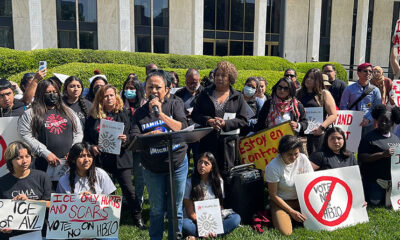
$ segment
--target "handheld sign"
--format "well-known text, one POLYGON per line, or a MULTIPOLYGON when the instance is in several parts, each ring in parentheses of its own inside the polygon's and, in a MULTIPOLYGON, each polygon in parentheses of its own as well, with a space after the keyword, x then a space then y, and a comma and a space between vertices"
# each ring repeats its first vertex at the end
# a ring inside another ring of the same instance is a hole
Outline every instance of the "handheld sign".
POLYGON ((268 129, 263 130, 253 135, 247 137, 240 140, 239 146, 239 150, 242 163, 254 163, 257 168, 265 171, 266 166, 278 153, 278 148, 279 142, 282 137, 286 135, 294 135, 293 131, 288 121, 268 129))
POLYGON ((120 154, 121 146, 121 140, 117 137, 123 134, 124 127, 124 123, 120 122, 112 121, 104 119, 101 119, 100 123, 99 142, 99 147, 102 152, 104 152, 118 155, 120 154))
POLYGON ((46 211, 46 202, 30 201, 14 201, 10 199, 4 199, 0 201, 0 229, 7 229, 28 231, 33 230, 40 230, 42 229, 46 211))
POLYGON ((365 201, 360 172, 358 166, 351 166, 342 168, 320 171, 295 176, 295 185, 302 213, 306 215, 307 219, 304 223, 305 228, 313 230, 328 230, 330 231, 359 223, 368 222, 368 215, 365 207, 363 207, 365 201))
POLYGON ((399 79, 395 79, 394 78, 393 83, 392 89, 394 98, 395 105, 399 107, 400 105, 400 81, 399 79))
POLYGON ((400 19, 398 19, 396 23, 395 29, 394 32, 394 41, 393 46, 395 49, 397 53, 397 55, 400 55, 400 19))
POLYGON ((312 131, 320 126, 323 122, 323 107, 311 107, 309 108, 305 108, 306 116, 308 122, 308 126, 307 128, 304 132, 304 134, 312 134, 312 131))
POLYGON ((51 203, 49 211, 49 219, 46 238, 49 239, 69 239, 92 238, 118 238, 120 216, 122 201, 121 196, 96 195, 96 194, 87 195, 69 194, 55 194, 53 193, 51 197, 51 203))
POLYGON ((347 150, 351 151, 352 152, 358 152, 358 148, 361 138, 361 134, 362 128, 360 125, 363 119, 364 113, 360 111, 340 110, 341 111, 337 111, 337 118, 334 124, 334 126, 339 127, 343 130, 346 136, 347 146, 347 150))
POLYGON ((196 201, 194 202, 197 221, 198 232, 200 237, 206 236, 210 233, 219 234, 223 234, 224 232, 222 220, 220 204, 219 199, 210 199, 212 200, 196 201))
POLYGON ((396 211, 400 209, 400 147, 396 147, 395 149, 394 147, 394 153, 391 158, 391 174, 392 186, 391 197, 390 197, 393 209, 396 211))
POLYGON ((2 117, 4 118, 0 118, 0 177, 8 173, 8 171, 6 167, 6 163, 4 157, 4 153, 7 147, 11 142, 19 140, 22 140, 21 136, 17 130, 18 122, 18 117, 2 117))
POLYGON ((64 175, 65 175, 69 168, 68 164, 66 163, 66 159, 62 158, 60 159, 61 163, 55 167, 48 165, 47 169, 46 174, 52 182, 53 181, 59 181, 60 178, 64 175))

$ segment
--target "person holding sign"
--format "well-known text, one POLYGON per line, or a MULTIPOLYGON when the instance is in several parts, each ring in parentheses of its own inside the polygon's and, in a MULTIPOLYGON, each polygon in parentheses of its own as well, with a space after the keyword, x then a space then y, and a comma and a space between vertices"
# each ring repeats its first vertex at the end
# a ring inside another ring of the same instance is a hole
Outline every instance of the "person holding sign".
MULTIPOLYGON (((30 168, 33 154, 29 145, 23 142, 18 141, 10 143, 3 154, 6 161, 6 165, 9 173, 0 178, 0 199, 26 200, 37 201, 46 201, 46 206, 50 207, 51 187, 51 182, 44 172, 30 168)), ((3 229, 0 234, 0 239, 8 239, 10 231, 3 229), (7 233, 9 234, 2 234, 7 233)), ((14 231, 11 235, 17 235, 20 231, 14 231)))
POLYGON ((344 167, 357 165, 357 162, 352 152, 347 151, 346 146, 346 139, 344 131, 338 127, 332 127, 327 130, 324 137, 321 149, 319 151, 311 153, 310 160, 314 170, 323 170, 344 167))
MULTIPOLYGON (((134 136, 143 135, 159 134, 164 132, 179 131, 187 127, 187 121, 184 109, 184 105, 182 101, 166 97, 168 91, 167 86, 167 73, 162 70, 154 70, 146 77, 146 94, 149 98, 149 101, 135 112, 133 123, 133 132, 134 136)), ((169 239, 173 237, 172 211, 170 202, 171 192, 169 177, 169 166, 168 147, 158 145, 154 142, 154 146, 149 146, 146 150, 141 152, 141 162, 144 167, 143 174, 148 192, 150 205, 150 221, 149 234, 151 239, 162 239, 164 227, 165 205, 167 201, 169 230, 168 231, 169 239)), ((178 228, 181 232, 183 215, 182 210, 182 206, 185 184, 188 172, 188 160, 186 156, 187 145, 183 143, 172 145, 172 156, 174 168, 174 172, 173 176, 175 188, 175 194, 176 198, 175 203, 177 210, 178 228)))
POLYGON ((391 157, 394 152, 394 148, 400 146, 400 141, 398 137, 390 131, 394 123, 399 124, 400 122, 400 109, 397 107, 392 108, 392 110, 387 110, 385 105, 381 104, 377 104, 373 109, 371 114, 375 121, 377 121, 377 128, 368 133, 365 137, 362 138, 358 149, 358 158, 360 166, 360 170, 363 182, 366 201, 375 206, 384 204, 385 202, 386 189, 381 187, 380 183, 391 180, 391 157))
POLYGON ((288 78, 282 78, 272 87, 272 98, 266 101, 260 111, 258 118, 257 123, 254 128, 256 132, 268 128, 272 127, 279 124, 283 122, 290 121, 291 128, 297 133, 302 133, 306 130, 308 125, 307 120, 305 116, 305 111, 303 105, 295 97, 296 93, 296 89, 293 81, 288 78))
POLYGON ((297 92, 297 97, 304 107, 308 108, 317 107, 323 107, 323 121, 319 127, 314 129, 307 137, 307 151, 309 155, 314 152, 320 149, 322 142, 324 133, 327 128, 333 123, 334 123, 337 117, 336 106, 334 99, 329 91, 324 89, 323 79, 321 70, 317 68, 311 68, 306 74, 302 82, 302 88, 297 92))
POLYGON ((301 143, 296 136, 286 135, 280 140, 278 149, 279 153, 266 167, 265 172, 265 177, 268 184, 268 188, 271 201, 270 202, 272 219, 274 227, 278 229, 284 235, 292 235, 292 225, 291 218, 298 222, 303 222, 306 220, 306 216, 301 213, 296 191, 294 179, 295 175, 306 173, 313 172, 312 166, 306 155, 300 153, 301 143))
MULTIPOLYGON (((221 206, 224 198, 224 189, 223 181, 219 173, 219 172, 216 160, 213 154, 209 152, 204 152, 200 157, 197 163, 196 169, 190 179, 187 179, 183 203, 185 210, 185 217, 183 220, 183 234, 187 236, 198 237, 196 222, 197 222, 197 218, 194 206, 194 202, 218 198, 221 206)), ((237 228, 241 220, 239 214, 233 213, 223 219, 224 234, 227 234, 237 228)), ((216 237, 215 233, 210 233, 208 237, 216 237)))

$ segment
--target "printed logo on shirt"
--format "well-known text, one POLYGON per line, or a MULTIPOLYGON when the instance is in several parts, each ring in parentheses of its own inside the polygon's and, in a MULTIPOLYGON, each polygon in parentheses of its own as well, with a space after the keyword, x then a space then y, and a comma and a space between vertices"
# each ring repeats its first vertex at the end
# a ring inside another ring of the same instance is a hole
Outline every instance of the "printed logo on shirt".
POLYGON ((49 115, 45 122, 45 126, 49 131, 50 133, 57 134, 57 135, 62 134, 65 129, 66 129, 67 123, 67 119, 66 119, 59 115, 52 114, 50 115, 49 115))
POLYGON ((141 125, 142 131, 144 131, 148 129, 160 126, 166 123, 163 122, 165 121, 159 120, 152 122, 143 124, 141 125))
POLYGON ((12 191, 12 194, 11 192, 13 198, 21 194, 25 194, 27 197, 27 198, 36 200, 40 198, 35 193, 33 189, 26 189, 28 190, 23 191, 25 190, 18 190, 12 191))
POLYGON ((85 117, 83 113, 81 112, 76 112, 77 115, 79 119, 85 119, 85 117))
MULTIPOLYGON (((107 117, 104 119, 111 121, 115 121, 113 117, 107 117)), ((100 131, 100 122, 97 127, 97 129, 96 127, 98 134, 100 131)))
POLYGON ((370 101, 366 106, 369 108, 371 108, 372 104, 370 101))
MULTIPOLYGON (((157 155, 165 153, 169 152, 168 151, 168 146, 164 146, 166 147, 150 148, 150 155, 157 155)), ((174 146, 173 144, 172 151, 174 151, 180 147, 182 145, 178 144, 175 144, 174 146)))
POLYGON ((400 143, 388 143, 388 146, 391 147, 399 147, 400 145, 400 143))

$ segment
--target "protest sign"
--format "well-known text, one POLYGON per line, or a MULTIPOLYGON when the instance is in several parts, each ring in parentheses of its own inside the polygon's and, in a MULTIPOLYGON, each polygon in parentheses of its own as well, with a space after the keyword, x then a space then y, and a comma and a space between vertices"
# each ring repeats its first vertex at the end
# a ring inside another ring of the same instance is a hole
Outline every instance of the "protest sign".
POLYGON ((2 117, 4 118, 0 118, 0 158, 1 156, 0 163, 0 177, 8 173, 8 171, 6 167, 6 163, 4 157, 4 153, 7 147, 10 143, 14 141, 20 140, 22 139, 18 131, 17 132, 18 121, 18 117, 2 117))
POLYGON ((366 209, 362 182, 358 165, 350 167, 346 167, 314 172, 305 174, 300 174, 295 176, 295 182, 296 190, 302 213, 306 215, 307 219, 303 224, 307 229, 316 230, 328 230, 330 231, 359 223, 368 222, 368 215, 366 209))
POLYGON ((120 154, 121 146, 121 140, 117 138, 122 134, 123 134, 124 127, 124 123, 120 122, 112 121, 104 119, 101 119, 100 123, 99 142, 99 147, 102 152, 104 152, 118 155, 120 154))
POLYGON ((46 209, 46 202, 30 201, 14 201, 10 199, 2 199, 0 202, 0 229, 7 229, 28 231, 31 230, 42 230, 46 209))
POLYGON ((315 129, 319 127, 323 122, 323 107, 308 107, 310 108, 305 108, 306 116, 308 122, 308 126, 306 130, 305 129, 304 134, 309 134, 315 129))
POLYGON ((278 153, 278 148, 279 142, 282 137, 286 135, 294 135, 293 131, 288 121, 268 129, 266 129, 247 137, 240 140, 239 146, 239 150, 242 163, 254 163, 257 168, 264 171, 266 166, 278 153))
POLYGON ((361 134, 362 128, 360 125, 363 119, 364 113, 360 111, 340 110, 341 111, 337 111, 337 118, 334 124, 334 126, 339 127, 343 130, 346 136, 346 141, 347 141, 346 145, 347 149, 348 150, 352 152, 358 152, 358 148, 361 138, 361 134))
POLYGON ((12 237, 9 238, 9 240, 28 240, 26 239, 33 240, 41 240, 43 239, 41 233, 41 231, 34 231, 32 232, 31 232, 19 235, 12 237))
POLYGON ((96 194, 89 195, 67 194, 55 194, 53 193, 51 197, 51 203, 49 211, 49 219, 46 238, 49 239, 69 239, 92 238, 118 238, 120 214, 122 202, 121 196, 96 195, 96 194))
POLYGON ((400 147, 398 146, 394 148, 394 153, 391 158, 391 174, 392 186, 391 197, 390 197, 393 209, 396 211, 400 209, 400 147))
POLYGON ((66 174, 66 173, 69 169, 69 167, 66 161, 66 159, 62 158, 59 160, 61 161, 59 165, 55 166, 56 167, 48 165, 47 169, 46 174, 52 182, 53 181, 59 181, 59 180, 62 176, 66 174))
POLYGON ((393 82, 392 88, 394 99, 395 105, 399 107, 400 105, 400 80, 398 79, 394 79, 393 82))
POLYGON ((396 23, 396 25, 394 30, 393 39, 394 37, 393 47, 395 50, 398 56, 399 54, 400 56, 400 19, 398 19, 396 23))
POLYGON ((196 215, 198 232, 200 237, 206 236, 210 233, 219 234, 223 234, 224 232, 221 214, 221 211, 219 199, 210 199, 212 200, 194 201, 196 215))

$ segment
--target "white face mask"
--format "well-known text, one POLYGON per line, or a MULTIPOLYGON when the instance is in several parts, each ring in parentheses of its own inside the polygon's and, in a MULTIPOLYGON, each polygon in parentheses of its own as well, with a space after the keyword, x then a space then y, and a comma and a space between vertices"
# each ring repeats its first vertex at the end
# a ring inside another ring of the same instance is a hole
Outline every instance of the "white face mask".
POLYGON ((257 90, 251 87, 246 85, 243 90, 243 94, 247 97, 251 97, 254 96, 254 95, 256 91, 257 90))

